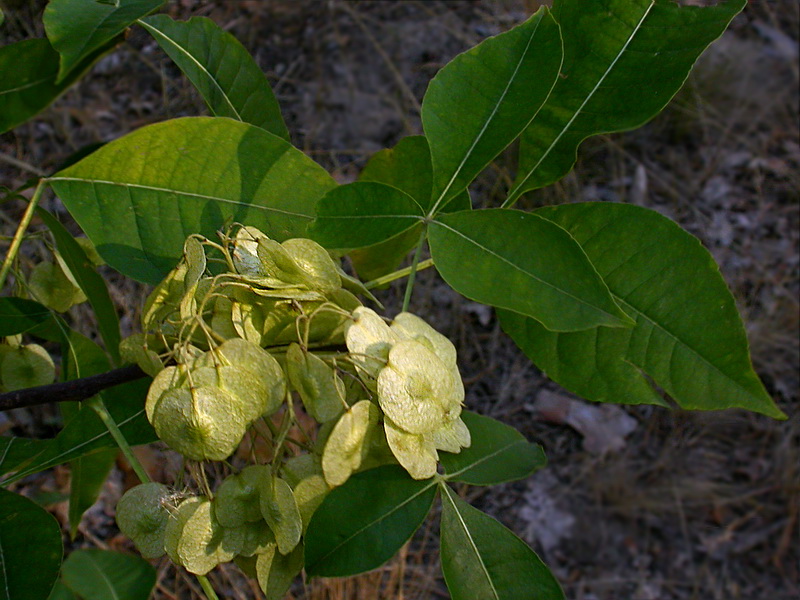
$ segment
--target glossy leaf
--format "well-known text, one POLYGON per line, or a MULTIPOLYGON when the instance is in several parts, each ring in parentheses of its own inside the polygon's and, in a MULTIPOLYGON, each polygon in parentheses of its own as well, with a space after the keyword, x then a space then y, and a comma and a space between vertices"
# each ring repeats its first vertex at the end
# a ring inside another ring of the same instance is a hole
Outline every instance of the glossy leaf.
POLYGON ((165 0, 120 0, 112 4, 105 4, 92 0, 50 0, 44 12, 43 20, 48 39, 61 56, 58 74, 58 81, 62 81, 83 59, 121 33, 137 19, 153 11, 163 4, 165 0))
MULTIPOLYGON (((29 453, 15 451, 16 443, 10 441, 4 445, 9 454, 4 461, 0 461, 4 472, 18 470, 2 483, 7 484, 29 475, 72 460, 100 448, 116 447, 116 443, 94 411, 82 410, 78 415, 66 424, 56 437, 41 444, 37 443, 31 444, 23 437, 19 441, 29 453), (41 445, 42 449, 33 457, 29 454, 38 450, 41 445)), ((109 411, 125 437, 132 446, 157 441, 155 433, 145 416, 144 399, 151 380, 143 379, 110 388, 104 392, 103 396, 114 400, 106 402, 109 411)))
POLYGON ((75 280, 88 299, 95 313, 99 331, 105 343, 106 349, 113 358, 115 363, 119 363, 119 344, 121 340, 118 315, 109 294, 105 281, 97 272, 83 249, 64 226, 49 212, 39 207, 36 212, 54 236, 59 251, 75 280))
POLYGON ((202 17, 193 17, 184 22, 177 22, 166 15, 154 15, 141 20, 140 24, 150 33, 161 47, 186 75, 202 96, 212 114, 231 118, 257 126, 288 140, 289 134, 280 112, 280 107, 267 79, 250 54, 235 37, 226 32, 210 19, 202 17))
POLYGON ((55 82, 60 57, 53 49, 46 39, 29 39, 0 47, 0 72, 4 74, 0 82, 0 133, 3 133, 25 122, 45 108, 59 97, 101 54, 107 50, 107 45, 99 49, 86 58, 70 76, 58 83, 55 82))
POLYGON ((309 228, 310 237, 328 249, 347 250, 371 245, 385 241, 419 224, 424 216, 422 207, 410 196, 397 188, 377 182, 356 182, 338 187, 328 192, 316 205, 316 219, 309 228))
POLYGON ((138 556, 94 548, 77 550, 71 553, 64 562, 62 572, 63 581, 69 588, 84 600, 147 600, 156 582, 156 573, 154 568, 146 561, 138 556))
POLYGON ((441 558, 442 569, 452 600, 518 600, 524 598, 539 600, 564 600, 564 595, 557 580, 537 555, 520 539, 496 520, 471 506, 460 498, 446 485, 442 483, 441 558))
POLYGON ((576 159, 577 148, 584 139, 594 135, 639 127, 661 111, 683 84, 696 60, 709 44, 721 35, 731 20, 745 6, 745 0, 725 0, 711 7, 683 6, 670 0, 557 0, 553 6, 553 15, 561 26, 564 45, 564 62, 561 76, 546 103, 522 136, 517 177, 506 204, 513 202, 521 193, 553 183, 568 173, 576 159))
POLYGON ((523 132, 547 98, 557 78, 562 59, 562 51, 559 27, 547 9, 543 8, 524 23, 507 32, 491 38, 455 58, 438 73, 430 83, 422 104, 421 118, 432 156, 434 213, 442 201, 464 189, 499 153, 523 132))
POLYGON ((107 262, 125 275, 150 283, 158 283, 174 265, 182 254, 183 245, 188 234, 197 233, 213 238, 217 229, 230 219, 256 227, 278 241, 304 235, 307 224, 312 220, 315 202, 336 185, 332 178, 318 165, 284 140, 257 127, 225 118, 196 117, 177 119, 145 127, 106 145, 93 154, 50 178, 51 185, 107 262))
POLYGON ((378 567, 392 557, 420 526, 428 513, 436 493, 435 483, 431 480, 415 481, 398 465, 389 465, 352 475, 345 484, 331 491, 313 515, 305 539, 305 566, 309 576, 345 576, 357 574, 378 567))
POLYGON ((670 220, 649 209, 631 205, 604 203, 580 203, 542 209, 536 213, 566 228, 588 254, 619 303, 636 319, 636 327, 626 330, 603 328, 564 334, 551 333, 530 320, 511 313, 501 313, 502 326, 532 360, 554 380, 575 393, 595 401, 639 404, 658 398, 649 381, 648 376, 683 408, 707 410, 740 407, 778 418, 784 416, 766 392, 751 365, 745 331, 734 300, 709 252, 692 236, 670 220))
POLYGON ((454 481, 477 485, 493 485, 525 478, 546 465, 546 458, 541 446, 529 442, 515 429, 496 420, 464 410, 461 415, 471 434, 471 445, 456 454, 440 452, 438 457, 445 470, 445 478, 449 481, 454 481))
POLYGON ((47 599, 48 600, 80 600, 63 582, 60 578, 56 583, 47 599))
POLYGON ((579 245, 560 227, 538 215, 499 208, 439 215, 429 226, 429 242, 434 263, 445 281, 461 294, 475 301, 519 312, 540 321, 546 328, 556 331, 574 331, 602 325, 626 327, 633 323, 615 303, 606 286, 579 245))
POLYGON ((60 527, 55 518, 32 500, 0 488, 0 581, 0 600, 40 600, 47 598, 57 579, 63 551, 60 527))
POLYGON ((0 301, 0 338, 24 333, 51 318, 51 313, 48 308, 37 302, 30 300, 14 297, 2 297, 0 301))

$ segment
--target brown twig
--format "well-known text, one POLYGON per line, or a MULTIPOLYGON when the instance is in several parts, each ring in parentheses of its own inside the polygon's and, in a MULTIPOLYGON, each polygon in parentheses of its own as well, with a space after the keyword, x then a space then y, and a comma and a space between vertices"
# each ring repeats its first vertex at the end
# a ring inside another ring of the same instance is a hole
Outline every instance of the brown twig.
POLYGON ((108 388, 145 377, 147 375, 136 365, 130 365, 93 376, 31 388, 22 389, 0 394, 0 411, 32 406, 54 402, 78 401, 87 399, 108 388))

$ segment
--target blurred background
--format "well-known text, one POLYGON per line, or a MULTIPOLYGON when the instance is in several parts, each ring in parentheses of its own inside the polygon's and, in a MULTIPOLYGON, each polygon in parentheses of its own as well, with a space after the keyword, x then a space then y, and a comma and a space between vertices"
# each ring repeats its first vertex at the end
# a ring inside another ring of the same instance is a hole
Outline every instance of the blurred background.
MULTIPOLYGON (((702 414, 643 407, 592 406, 575 398, 546 379, 501 331, 492 309, 459 297, 431 269, 420 273, 411 306, 456 343, 469 408, 511 424, 545 447, 551 464, 528 480, 489 489, 463 489, 469 501, 499 519, 533 546, 561 581, 568 598, 576 600, 788 600, 800 597, 800 471, 798 215, 800 180, 798 31, 800 8, 795 0, 754 0, 698 63, 684 88, 661 115, 637 131, 593 138, 582 145, 576 169, 554 186, 527 195, 518 208, 587 200, 630 202, 657 210, 699 237, 716 258, 744 316, 756 370, 790 419, 784 423, 741 411, 702 414)), ((247 46, 272 83, 295 144, 330 170, 340 183, 353 182, 371 154, 421 130, 418 109, 429 79, 456 54, 524 20, 543 3, 532 1, 171 0, 166 10, 174 17, 209 16, 247 46)), ((147 34, 134 28, 124 43, 36 119, 0 137, 0 185, 14 189, 32 177, 53 172, 64 159, 87 145, 109 141, 145 125, 178 116, 208 114, 198 94, 147 34)), ((297 582, 290 598, 307 600, 448 598, 438 567, 435 519, 431 519, 395 559, 376 572, 347 580, 297 582)), ((114 526, 113 505, 135 479, 121 459, 94 507, 86 514, 73 547, 132 548, 114 526)), ((0 30, 0 44, 42 35, 43 0, 0 0, 7 20, 0 30)), ((14 489, 38 498, 65 524, 69 470, 63 467, 22 480, 14 489)), ((44 407, 0 414, 0 432, 6 435, 47 436, 59 428, 56 408, 44 407)), ((498 206, 513 176, 513 150, 490 166, 471 190, 474 207, 498 206)), ((106 270, 126 334, 135 331, 146 290, 106 270)), ((154 598, 197 598, 197 585, 163 561, 154 598)), ((231 566, 212 574, 220 597, 242 599, 263 597, 231 566)), ((155 445, 138 453, 153 474, 169 480, 177 466, 170 453, 155 445)), ((1 235, 11 236, 25 205, 15 199, 0 205, 1 235)), ((93 335, 90 309, 80 305, 70 312, 76 328, 93 335)), ((389 315, 400 311, 402 285, 381 292, 389 315)), ((44 204, 68 221, 66 211, 51 197, 44 204)), ((23 258, 35 265, 38 249, 32 243, 23 258)))

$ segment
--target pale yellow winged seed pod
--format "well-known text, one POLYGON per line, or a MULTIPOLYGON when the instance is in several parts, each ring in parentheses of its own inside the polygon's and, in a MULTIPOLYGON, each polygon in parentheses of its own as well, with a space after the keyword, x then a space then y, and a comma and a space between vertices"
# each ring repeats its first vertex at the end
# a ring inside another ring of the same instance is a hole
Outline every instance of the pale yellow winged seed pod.
POLYGON ((148 420, 152 425, 153 421, 153 416, 157 404, 163 394, 167 391, 171 389, 183 386, 186 380, 188 369, 183 365, 167 367, 156 375, 149 388, 146 400, 145 409, 148 420))
POLYGON ((181 559, 178 554, 178 546, 184 525, 191 516, 205 499, 202 497, 191 497, 182 501, 170 515, 164 533, 164 550, 171 561, 177 565, 182 564, 181 559))
POLYGON ((344 384, 333 368, 312 353, 304 351, 298 344, 291 344, 286 353, 286 369, 291 385, 299 394, 306 410, 310 416, 320 423, 335 419, 345 408, 345 388, 344 384))
POLYGON ((379 412, 376 406, 368 400, 362 400, 345 412, 336 424, 326 441, 322 458, 322 467, 326 482, 332 486, 342 485, 361 465, 366 453, 368 438, 371 429, 376 429, 379 416, 379 412))
POLYGON ((285 241, 281 244, 304 274, 304 284, 310 289, 318 290, 322 292, 332 292, 342 287, 342 281, 336 264, 325 249, 313 240, 302 238, 294 238, 285 241))
POLYGON ((388 443, 395 457, 414 479, 427 479, 435 475, 438 458, 438 454, 434 443, 428 436, 420 434, 412 434, 400 428, 387 417, 384 422, 384 426, 388 443))
POLYGON ((287 554, 292 551, 299 542, 302 534, 302 518, 293 491, 286 481, 264 471, 261 478, 259 490, 261 511, 265 520, 272 530, 281 554, 287 554))
POLYGON ((227 477, 217 490, 213 500, 216 518, 223 527, 238 527, 247 523, 259 521, 263 519, 260 508, 259 493, 259 486, 260 480, 265 470, 270 470, 266 465, 250 465, 237 474, 227 477))
POLYGON ((397 339, 395 335, 379 315, 369 308, 359 307, 353 311, 353 321, 347 327, 345 333, 345 340, 352 360, 359 370, 359 374, 364 374, 370 378, 377 378, 379 373, 384 367, 388 359, 389 351, 397 339))
POLYGON ((260 586, 265 595, 267 600, 283 600, 292 582, 302 569, 304 562, 304 547, 300 543, 289 555, 283 555, 275 545, 271 545, 264 553, 258 555, 256 566, 257 578, 260 586))
POLYGON ((262 267, 261 261, 258 257, 258 240, 268 238, 265 234, 256 228, 248 226, 239 228, 233 240, 232 260, 238 273, 250 277, 262 277, 266 275, 262 267))
POLYGON ((6 391, 11 391, 50 384, 55 380, 55 367, 52 359, 47 351, 41 346, 37 344, 27 344, 5 351, 0 366, 0 380, 6 391))
POLYGON ((199 575, 204 575, 219 564, 231 561, 241 549, 244 537, 244 531, 240 528, 223 528, 215 518, 212 508, 212 503, 206 498, 201 498, 182 519, 182 524, 174 552, 178 559, 177 563, 185 567, 189 572, 199 575))
POLYGON ((419 434, 430 432, 456 417, 460 414, 463 397, 463 387, 460 382, 437 356, 424 345, 416 341, 406 340, 393 345, 389 354, 387 367, 380 371, 377 382, 378 400, 381 408, 388 417, 399 427, 410 433, 419 434))
POLYGON ((191 460, 222 460, 228 457, 238 446, 249 424, 247 417, 243 415, 239 401, 230 394, 219 388, 205 386, 190 389, 180 388, 167 390, 156 403, 152 420, 158 437, 172 448, 191 460))
POLYGON ((165 531, 170 515, 167 508, 167 503, 170 496, 170 492, 166 485, 150 482, 133 487, 122 496, 117 504, 116 511, 116 522, 121 532, 132 540, 143 557, 149 559, 157 558, 164 555, 165 531))
POLYGON ((69 272, 58 263, 42 262, 35 266, 28 279, 28 286, 34 298, 46 306, 58 312, 66 312, 74 305, 86 301, 86 297, 69 272))
POLYGON ((239 555, 245 557, 249 557, 263 553, 268 551, 270 545, 275 545, 275 537, 272 531, 263 519, 258 521, 247 523, 241 526, 243 533, 243 539, 239 555))
POLYGON ((130 336, 122 340, 119 345, 119 351, 123 362, 129 362, 137 364, 144 372, 152 377, 156 377, 164 368, 162 362, 157 353, 147 347, 147 339, 144 334, 138 333, 130 336))
POLYGON ((399 339, 415 340, 422 343, 432 350, 447 367, 456 366, 456 350, 451 341, 432 327, 422 319, 408 312, 397 314, 390 327, 399 339))
POLYGON ((461 449, 471 445, 471 438, 469 430, 466 425, 460 417, 458 417, 446 423, 439 428, 425 435, 429 439, 431 440, 437 449, 452 453, 459 453, 461 449))

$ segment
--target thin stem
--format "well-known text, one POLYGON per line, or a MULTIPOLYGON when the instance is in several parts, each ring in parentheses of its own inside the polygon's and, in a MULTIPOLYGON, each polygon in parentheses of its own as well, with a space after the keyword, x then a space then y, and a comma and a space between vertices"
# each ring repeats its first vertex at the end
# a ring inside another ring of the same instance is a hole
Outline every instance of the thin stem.
POLYGON ((409 277, 406 288, 402 308, 402 312, 407 312, 409 306, 415 280, 417 270, 418 270, 420 256, 426 237, 426 230, 423 230, 413 258, 409 273, 409 277))
POLYGON ((40 180, 28 205, 9 248, 7 254, 0 270, 0 290, 4 286, 7 276, 13 264, 25 233, 32 219, 35 210, 38 204, 45 187, 45 179, 40 180))
POLYGON ((130 464, 135 473, 142 483, 146 483, 151 481, 146 471, 133 452, 131 447, 107 409, 100 395, 97 395, 86 401, 87 403, 98 415, 130 464))
POLYGON ((202 575, 197 575, 196 577, 203 591, 206 595, 208 600, 219 600, 217 595, 206 576, 202 575))
MULTIPOLYGON (((403 277, 408 276, 411 272, 412 268, 410 266, 398 270, 365 283, 365 287, 368 289, 373 289, 387 284, 403 277)), ((433 266, 434 262, 433 259, 427 259, 418 263, 417 272, 433 266)))

